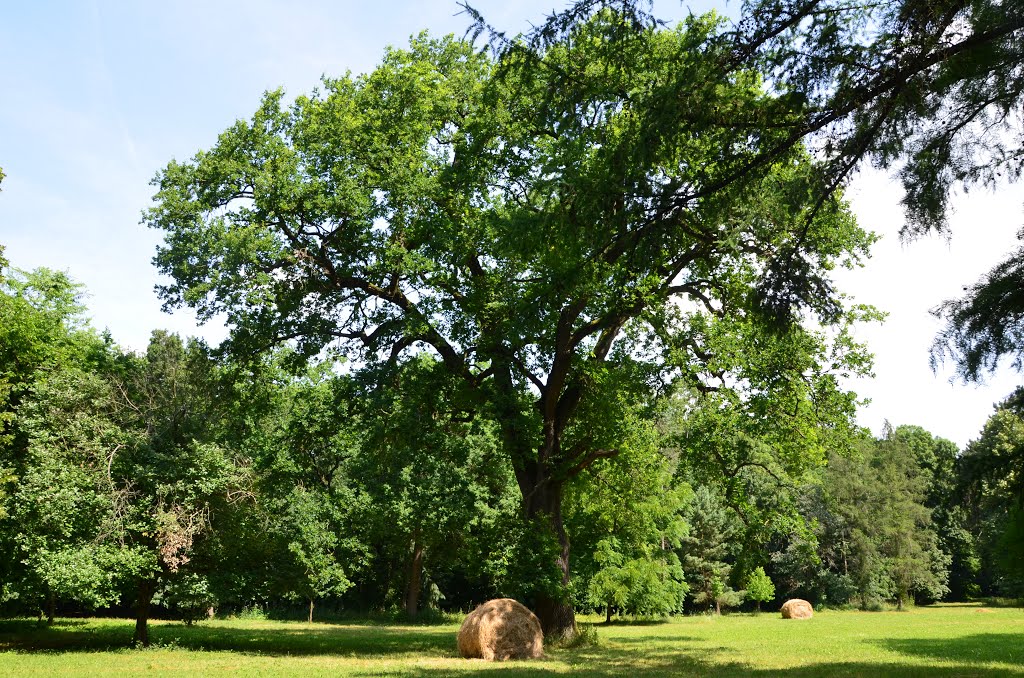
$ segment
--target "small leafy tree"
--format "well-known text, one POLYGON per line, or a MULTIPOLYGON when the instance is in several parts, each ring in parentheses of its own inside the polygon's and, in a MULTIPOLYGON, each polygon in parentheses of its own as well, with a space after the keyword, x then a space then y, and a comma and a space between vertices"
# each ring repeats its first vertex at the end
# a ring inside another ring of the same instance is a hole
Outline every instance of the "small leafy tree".
POLYGON ((474 396, 435 359, 425 353, 391 369, 382 370, 362 397, 359 406, 365 431, 361 452, 351 465, 352 483, 361 498, 359 524, 367 527, 366 541, 377 545, 380 558, 406 576, 392 579, 405 585, 397 592, 401 607, 410 618, 417 617, 428 574, 451 568, 462 556, 474 524, 511 482, 511 473, 498 447, 496 422, 481 412, 472 417, 466 412, 474 396))
POLYGON ((300 487, 295 490, 289 500, 284 521, 288 541, 287 548, 293 559, 294 578, 291 592, 304 598, 308 603, 308 621, 312 623, 315 601, 320 598, 332 594, 340 594, 352 586, 343 565, 339 560, 339 536, 331 519, 332 507, 321 494, 307 491, 300 487))
POLYGON ((687 529, 683 514, 692 492, 688 485, 674 481, 671 464, 658 447, 658 432, 647 412, 635 409, 617 423, 621 430, 622 447, 617 457, 596 461, 589 475, 578 478, 568 490, 566 519, 575 536, 578 556, 574 568, 574 580, 579 581, 577 600, 594 608, 604 608, 607 622, 614 612, 636 615, 665 615, 680 611, 688 589, 676 549, 687 529))
POLYGON ((681 611, 688 588, 678 558, 673 551, 646 553, 640 556, 627 559, 617 550, 616 540, 610 539, 598 543, 594 559, 601 568, 590 580, 587 592, 587 600, 595 607, 605 607, 606 621, 610 623, 613 609, 626 614, 646 616, 662 616, 681 611))
POLYGON ((764 568, 759 566, 749 574, 746 583, 747 599, 755 601, 756 611, 760 612, 761 603, 773 600, 775 596, 775 586, 771 579, 765 572, 764 568))

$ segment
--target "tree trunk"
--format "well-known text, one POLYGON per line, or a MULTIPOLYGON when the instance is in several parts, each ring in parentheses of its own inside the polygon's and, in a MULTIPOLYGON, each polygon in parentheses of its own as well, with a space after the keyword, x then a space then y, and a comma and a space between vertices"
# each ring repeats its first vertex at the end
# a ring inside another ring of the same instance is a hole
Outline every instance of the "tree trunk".
POLYGON ((606 616, 605 623, 610 625, 612 614, 612 606, 609 601, 606 605, 606 616))
POLYGON ((132 643, 144 647, 148 647, 150 643, 148 631, 148 620, 152 598, 155 592, 156 584, 156 579, 142 578, 139 583, 136 613, 136 624, 135 631, 132 643))
MULTIPOLYGON (((550 530, 560 546, 556 564, 561 573, 562 592, 556 598, 543 591, 537 593, 534 611, 540 621, 544 635, 558 638, 574 638, 577 632, 574 611, 568 593, 568 586, 570 581, 569 566, 570 543, 562 519, 561 508, 563 489, 563 483, 541 477, 530 490, 523 490, 526 516, 528 520, 539 522, 550 530)), ((521 490, 524 483, 520 482, 521 490)))
POLYGON ((424 550, 417 528, 413 537, 413 549, 409 567, 409 574, 405 602, 406 615, 412 620, 417 616, 422 580, 422 569, 424 550))
POLYGON ((52 590, 48 588, 47 593, 47 607, 46 611, 47 617, 47 625, 49 626, 53 624, 55 617, 55 596, 52 590))
POLYGON ((717 598, 715 601, 715 614, 720 616, 721 613, 721 609, 720 602, 717 598))
MULTIPOLYGON (((574 613, 569 595, 569 541, 562 521, 561 508, 564 481, 581 470, 583 466, 559 469, 560 462, 565 462, 561 453, 561 434, 582 396, 581 384, 567 384, 568 367, 572 360, 572 346, 562 345, 537 404, 543 416, 543 443, 533 448, 535 432, 532 423, 522 410, 519 391, 514 382, 510 363, 503 347, 498 344, 489 348, 493 353, 497 396, 496 405, 504 443, 509 454, 523 501, 523 513, 527 521, 545 529, 556 539, 560 547, 556 562, 561 574, 561 590, 554 598, 546 590, 539 590, 535 598, 535 612, 546 635, 564 638, 574 637, 577 631, 574 613)), ((611 343, 594 350, 604 358, 611 343)), ((566 315, 563 331, 570 327, 574 318, 566 315)), ((568 337, 562 335, 558 342, 566 345, 568 337)))

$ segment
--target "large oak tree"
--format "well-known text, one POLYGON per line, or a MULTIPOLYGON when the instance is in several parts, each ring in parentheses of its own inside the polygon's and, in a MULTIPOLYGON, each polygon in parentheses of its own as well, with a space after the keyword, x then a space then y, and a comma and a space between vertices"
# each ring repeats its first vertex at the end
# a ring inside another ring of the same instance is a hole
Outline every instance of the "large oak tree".
MULTIPOLYGON (((569 545, 561 514, 565 484, 596 461, 616 454, 628 413, 650 400, 653 391, 679 379, 695 390, 726 389, 751 396, 781 388, 812 399, 835 383, 815 379, 843 362, 843 356, 807 355, 804 326, 845 322, 845 313, 827 278, 834 265, 855 263, 871 242, 832 191, 822 192, 821 168, 777 121, 790 104, 767 91, 758 73, 748 68, 722 69, 732 53, 714 17, 694 18, 674 30, 633 24, 628 15, 604 9, 576 22, 557 40, 532 50, 482 51, 464 40, 418 37, 407 50, 388 50, 381 65, 368 75, 325 80, 321 89, 288 105, 280 92, 268 94, 251 120, 236 122, 213 146, 185 162, 171 162, 158 176, 156 201, 145 220, 166 237, 155 262, 172 280, 160 290, 168 306, 190 305, 205 319, 224 313, 231 328, 228 349, 251 354, 288 341, 305 357, 349 356, 361 364, 403 360, 416 351, 430 351, 477 395, 473 405, 499 420, 502 444, 522 492, 523 514, 555 538, 563 585, 568 583, 569 545), (749 347, 778 355, 777 369, 743 373, 722 337, 742 333, 749 347)), ((576 624, 564 585, 561 593, 541 589, 533 602, 547 632, 572 633, 576 624)))

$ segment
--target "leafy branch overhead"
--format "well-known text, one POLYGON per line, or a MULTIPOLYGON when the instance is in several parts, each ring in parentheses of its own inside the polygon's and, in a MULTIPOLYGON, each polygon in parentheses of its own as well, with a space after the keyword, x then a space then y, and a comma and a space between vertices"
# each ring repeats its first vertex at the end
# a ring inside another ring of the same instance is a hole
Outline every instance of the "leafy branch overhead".
MULTIPOLYGON (((722 182, 708 185, 711 193, 776 159, 797 144, 808 144, 819 164, 818 182, 808 200, 815 204, 828 199, 864 164, 896 170, 903 186, 906 221, 901 234, 907 238, 946 230, 950 196, 955 189, 994 188, 1019 179, 1024 165, 1024 130, 1020 113, 1024 85, 1024 8, 1017 2, 900 0, 895 2, 848 2, 841 0, 745 0, 739 21, 709 37, 708 53, 718 53, 715 74, 731 74, 753 69, 765 74, 775 94, 776 109, 759 118, 734 110, 706 115, 699 123, 709 128, 724 125, 750 129, 753 135, 766 128, 786 130, 738 161, 722 182)), ((1022 345, 1019 328, 1023 304, 1005 290, 1024 286, 1018 250, 970 288, 963 299, 947 301, 933 312, 948 323, 931 352, 936 363, 950 357, 965 380, 979 380, 1008 355, 1019 370, 1022 345)), ((644 0, 585 0, 549 17, 523 40, 513 40, 488 25, 480 14, 467 7, 477 35, 485 32, 498 52, 536 55, 569 39, 587 17, 611 8, 625 17, 618 31, 609 34, 618 45, 621 65, 633 57, 628 47, 639 32, 659 24, 644 0)), ((663 88, 663 107, 671 109, 700 87, 682 74, 672 87, 663 88)), ((788 256, 773 263, 777 270, 799 280, 799 262, 788 256)), ((828 292, 820 285, 803 286, 815 293, 828 292)))

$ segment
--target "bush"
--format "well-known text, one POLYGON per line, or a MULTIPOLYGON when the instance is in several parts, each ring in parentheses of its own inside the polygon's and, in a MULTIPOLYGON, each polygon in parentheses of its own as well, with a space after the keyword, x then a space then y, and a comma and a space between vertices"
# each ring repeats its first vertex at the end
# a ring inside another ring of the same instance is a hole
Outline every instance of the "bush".
POLYGON ((196 574, 184 574, 171 579, 154 598, 154 602, 162 605, 169 610, 176 613, 186 624, 190 626, 199 620, 208 618, 218 602, 216 597, 212 592, 208 581, 204 576, 196 574))
POLYGON ((569 638, 545 638, 545 644, 550 647, 556 647, 564 649, 592 648, 600 646, 600 641, 597 630, 593 624, 581 623, 577 623, 577 634, 569 638))
POLYGON ((670 552, 661 558, 640 558, 626 559, 612 548, 607 539, 599 543, 595 559, 603 566, 592 578, 588 587, 588 601, 596 608, 605 607, 610 619, 611 607, 627 614, 646 616, 664 616, 681 611, 688 588, 683 578, 683 572, 674 553, 670 552))

